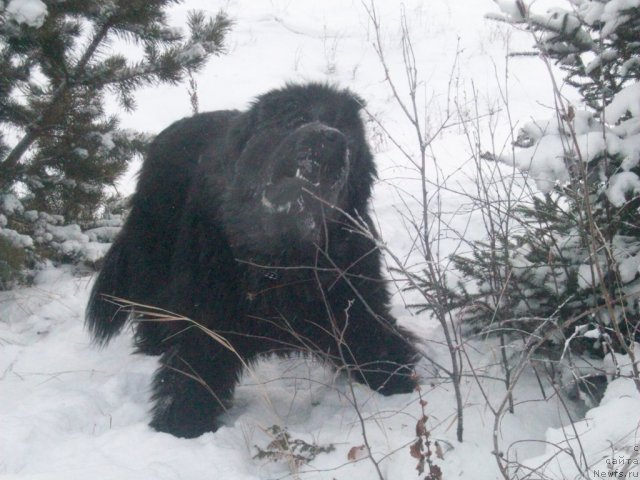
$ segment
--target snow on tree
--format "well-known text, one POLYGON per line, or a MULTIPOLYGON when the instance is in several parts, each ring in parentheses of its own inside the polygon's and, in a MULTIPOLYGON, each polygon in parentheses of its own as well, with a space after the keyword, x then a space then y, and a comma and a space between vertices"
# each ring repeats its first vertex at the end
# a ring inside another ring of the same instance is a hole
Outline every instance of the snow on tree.
POLYGON ((230 27, 230 20, 221 12, 211 19, 200 12, 190 13, 187 32, 167 25, 166 9, 179 0, 89 0, 81 1, 31 0, 11 0, 0 5, 0 42, 0 213, 6 221, 0 228, 0 263, 7 262, 7 255, 15 255, 14 249, 29 246, 23 235, 31 237, 44 256, 50 258, 52 253, 67 258, 83 249, 48 243, 57 237, 51 233, 60 224, 77 223, 84 227, 89 226, 108 197, 109 189, 133 157, 143 151, 150 138, 147 134, 120 128, 118 116, 105 113, 104 101, 107 94, 115 94, 124 110, 135 109, 134 93, 139 87, 161 83, 178 83, 188 74, 201 68, 211 56, 222 53, 224 38, 230 27), (137 55, 135 59, 109 49, 110 43, 116 39, 131 42, 137 55), (7 203, 20 203, 21 209, 2 210, 7 203), (58 219, 47 227, 41 224, 48 218, 58 219), (41 235, 43 228, 51 235, 41 235))
MULTIPOLYGON (((602 356, 615 349, 634 357, 633 344, 640 336, 640 103, 640 0, 573 0, 565 7, 537 13, 521 0, 499 0, 500 13, 490 17, 530 31, 535 41, 535 49, 548 64, 555 63, 564 73, 564 81, 580 93, 582 104, 570 105, 558 87, 555 92, 556 110, 551 118, 527 121, 521 128, 512 153, 486 154, 486 158, 514 166, 534 181, 538 191, 527 202, 508 212, 495 210, 493 218, 502 221, 509 215, 511 228, 507 231, 497 224, 488 229, 495 234, 485 241, 473 244, 470 254, 452 258, 462 280, 452 287, 449 308, 459 311, 461 318, 477 330, 511 336, 535 332, 559 359, 569 352, 586 352, 602 356)), ((425 282, 424 288, 435 288, 425 282)))

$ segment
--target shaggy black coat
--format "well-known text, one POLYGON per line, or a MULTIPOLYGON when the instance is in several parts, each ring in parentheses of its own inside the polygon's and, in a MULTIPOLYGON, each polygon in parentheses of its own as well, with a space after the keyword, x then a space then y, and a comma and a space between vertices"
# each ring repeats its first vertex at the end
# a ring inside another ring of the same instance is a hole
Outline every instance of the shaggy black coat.
POLYGON ((376 172, 359 113, 363 102, 349 91, 318 84, 290 86, 261 95, 247 111, 220 111, 200 114, 178 121, 158 135, 151 145, 143 165, 128 220, 107 255, 92 292, 87 311, 87 325, 97 343, 105 344, 132 319, 138 351, 163 356, 153 384, 154 404, 152 427, 185 438, 218 428, 220 415, 230 403, 242 365, 266 353, 313 352, 385 395, 413 390, 412 365, 416 355, 408 334, 397 326, 389 311, 389 295, 381 275, 381 255, 373 240, 357 232, 346 213, 375 231, 367 209, 376 172), (183 316, 225 338, 222 343, 187 321, 144 321, 143 307, 124 307, 114 298, 160 308, 183 316))

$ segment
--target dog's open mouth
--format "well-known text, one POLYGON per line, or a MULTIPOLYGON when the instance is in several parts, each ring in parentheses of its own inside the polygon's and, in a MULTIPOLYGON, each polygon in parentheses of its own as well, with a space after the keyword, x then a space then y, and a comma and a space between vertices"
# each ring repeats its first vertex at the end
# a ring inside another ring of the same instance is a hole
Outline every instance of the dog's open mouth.
POLYGON ((265 210, 271 213, 300 213, 311 201, 334 207, 347 180, 348 174, 348 151, 347 151, 343 165, 337 172, 325 172, 322 167, 308 168, 302 165, 293 172, 291 176, 285 176, 275 181, 270 182, 263 190, 261 198, 261 203, 265 210))

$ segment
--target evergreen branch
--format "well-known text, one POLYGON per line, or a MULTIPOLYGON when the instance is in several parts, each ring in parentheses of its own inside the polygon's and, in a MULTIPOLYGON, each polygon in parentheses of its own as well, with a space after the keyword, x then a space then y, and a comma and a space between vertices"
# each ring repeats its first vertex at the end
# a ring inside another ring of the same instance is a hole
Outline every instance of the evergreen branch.
MULTIPOLYGON (((62 80, 61 84, 55 90, 43 113, 26 127, 26 133, 9 153, 1 164, 0 175, 0 186, 5 185, 10 179, 22 157, 41 134, 42 130, 46 128, 46 121, 53 112, 58 109, 61 101, 74 85, 67 80, 62 80)), ((100 44, 106 36, 110 28, 110 22, 105 22, 95 36, 76 65, 74 77, 78 77, 80 73, 86 66, 100 44)))

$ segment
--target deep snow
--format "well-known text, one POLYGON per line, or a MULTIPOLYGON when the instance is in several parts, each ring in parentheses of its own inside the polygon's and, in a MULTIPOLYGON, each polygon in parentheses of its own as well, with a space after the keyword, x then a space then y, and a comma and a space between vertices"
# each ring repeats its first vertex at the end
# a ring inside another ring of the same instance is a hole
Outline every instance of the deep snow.
MULTIPOLYGON (((382 397, 357 384, 354 399, 345 380, 311 359, 296 358, 261 362, 245 375, 224 428, 190 441, 155 432, 148 427, 148 387, 157 359, 133 355, 128 331, 103 350, 93 348, 83 327, 83 313, 92 279, 61 267, 40 272, 34 286, 0 294, 0 479, 251 479, 284 478, 323 479, 378 478, 373 463, 362 454, 350 461, 349 452, 365 443, 357 411, 364 417, 366 439, 385 479, 420 479, 409 451, 421 411, 418 394, 382 397), (272 441, 266 429, 274 425, 287 428, 291 438, 336 448, 303 465, 253 458, 272 441)), ((289 81, 322 80, 350 87, 368 101, 368 110, 393 136, 416 156, 411 130, 384 81, 384 72, 372 46, 374 33, 361 2, 345 0, 193 1, 172 10, 176 22, 184 21, 188 8, 225 9, 236 21, 229 39, 229 55, 214 59, 197 80, 201 110, 244 108, 253 96, 289 81)), ((511 118, 522 123, 549 115, 552 96, 545 68, 533 58, 511 60, 507 77, 504 57, 507 49, 528 49, 530 38, 516 34, 506 25, 484 20, 483 15, 499 8, 490 0, 407 0, 404 6, 410 27, 431 125, 435 128, 443 122, 454 99, 468 110, 454 112, 453 121, 474 117, 474 95, 483 122, 496 124, 495 149, 508 148, 508 120, 504 97, 507 93, 511 118)), ((507 414, 497 427, 501 451, 548 478, 580 478, 572 458, 584 458, 593 479, 620 466, 619 459, 637 459, 640 398, 631 381, 620 379, 611 383, 600 406, 591 409, 558 395, 544 382, 545 401, 534 372, 526 371, 515 392, 515 414, 507 414), (570 446, 577 452, 574 457, 561 450, 570 446)), ((462 384, 465 408, 463 444, 455 440, 455 402, 450 382, 425 360, 419 370, 432 439, 439 441, 444 456, 433 461, 443 469, 443 479, 500 479, 493 451, 494 416, 487 403, 496 408, 505 395, 494 340, 469 339, 465 347, 468 357, 462 384)), ((417 208, 412 196, 418 196, 417 172, 371 120, 369 127, 381 175, 373 203, 383 239, 410 266, 416 261, 406 220, 417 208)), ((465 191, 474 192, 471 155, 464 129, 458 124, 443 131, 433 142, 431 178, 448 187, 442 190, 442 210, 452 229, 468 238, 481 238, 485 233, 465 191)), ((186 86, 149 89, 138 95, 138 111, 124 119, 124 125, 155 133, 191 111, 186 86)), ((423 338, 425 350, 440 363, 448 362, 439 325, 423 315, 414 315, 404 305, 413 301, 411 293, 394 296, 394 314, 423 338)), ((399 36, 399 4, 378 1, 390 72, 405 92, 399 36)), ((439 244, 443 255, 452 251, 459 243, 450 235, 439 244)), ((536 2, 539 10, 558 2, 536 2)), ((133 179, 124 179, 125 189, 132 189, 133 179)), ((481 141, 489 146, 492 139, 486 135, 481 141)))

